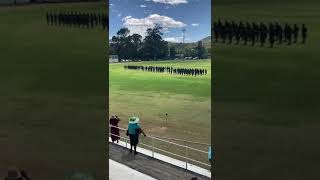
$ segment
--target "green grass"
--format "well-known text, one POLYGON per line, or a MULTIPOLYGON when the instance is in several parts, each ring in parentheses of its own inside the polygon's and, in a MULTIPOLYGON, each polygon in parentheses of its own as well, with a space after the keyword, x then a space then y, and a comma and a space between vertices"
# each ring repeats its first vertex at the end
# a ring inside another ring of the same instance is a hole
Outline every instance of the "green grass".
POLYGON ((27 170, 33 179, 46 179, 51 180, 63 179, 64 175, 74 170, 93 174, 99 179, 104 179, 106 172, 106 147, 105 142, 106 136, 105 132, 106 124, 105 110, 106 84, 106 45, 107 33, 99 29, 90 30, 86 29, 50 27, 46 26, 45 11, 72 10, 95 12, 105 12, 106 6, 102 3, 73 3, 71 4, 37 5, 13 7, 0 7, 0 20, 1 24, 0 33, 1 38, 0 47, 0 81, 1 85, 0 92, 0 145, 1 149, 0 160, 0 175, 4 174, 8 166, 18 166, 27 170))
MULTIPOLYGON (((117 114, 122 121, 120 121, 120 127, 127 128, 128 118, 133 115, 138 115, 141 119, 141 124, 144 130, 148 135, 177 138, 207 143, 211 143, 211 60, 202 60, 200 61, 176 61, 144 62, 128 63, 133 64, 147 66, 151 65, 156 66, 162 66, 204 68, 208 70, 208 75, 197 77, 192 77, 159 73, 145 72, 133 70, 124 70, 125 63, 110 64, 109 69, 109 106, 110 114, 117 114), (165 124, 165 114, 168 113, 168 124, 165 124)), ((180 155, 184 155, 184 148, 180 152, 177 148, 173 148, 172 151, 177 151, 180 155)), ((168 148, 158 142, 157 147, 168 148)), ((148 139, 142 138, 142 142, 147 143, 148 139)), ((201 160, 206 161, 207 156, 204 155, 201 160)), ((202 147, 202 149, 207 150, 207 147, 202 147)))
POLYGON ((283 1, 227 0, 225 1, 215 1, 213 6, 214 18, 219 17, 226 19, 263 22, 275 21, 301 24, 305 23, 309 30, 308 41, 306 45, 278 46, 271 48, 248 47, 233 45, 214 44, 212 49, 214 53, 212 60, 215 64, 213 71, 216 78, 216 83, 213 87, 214 107, 213 111, 215 116, 213 124, 214 142, 217 152, 217 160, 216 173, 218 179, 268 179, 279 180, 288 179, 292 180, 299 179, 320 179, 316 167, 320 157, 315 153, 320 151, 320 145, 315 141, 319 136, 315 127, 319 126, 320 78, 319 68, 320 26, 318 22, 320 15, 319 2, 314 0, 302 1, 283 1))
POLYGON ((201 140, 205 142, 210 142, 211 90, 211 60, 203 60, 201 61, 173 61, 151 62, 132 63, 146 66, 153 65, 179 67, 195 67, 208 69, 208 75, 197 77, 191 77, 161 73, 144 72, 132 70, 124 70, 124 63, 110 64, 109 69, 109 102, 110 114, 116 114, 124 120, 120 124, 126 127, 128 117, 135 114, 140 116, 142 120, 142 125, 146 128, 146 132, 150 132, 154 135, 158 134, 196 140, 201 140), (166 131, 156 132, 163 124, 165 117, 165 113, 168 113, 169 124, 166 131))

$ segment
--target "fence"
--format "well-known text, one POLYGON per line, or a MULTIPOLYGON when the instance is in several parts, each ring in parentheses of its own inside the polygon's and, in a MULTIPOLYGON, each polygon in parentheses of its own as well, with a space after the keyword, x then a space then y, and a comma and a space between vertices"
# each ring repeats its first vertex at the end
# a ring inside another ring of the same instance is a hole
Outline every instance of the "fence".
MULTIPOLYGON (((146 142, 141 143, 141 141, 139 144, 144 146, 148 149, 152 151, 152 157, 154 157, 155 152, 162 152, 159 154, 166 154, 179 160, 185 162, 185 167, 188 171, 188 163, 191 164, 191 163, 196 164, 201 167, 206 169, 210 169, 211 168, 211 164, 207 163, 208 161, 208 152, 206 151, 195 148, 189 146, 176 143, 154 136, 150 136, 148 135, 145 140, 146 142), (195 157, 200 157, 196 161, 195 157), (166 150, 163 148, 167 147, 167 149, 166 150), (177 152, 172 152, 175 151, 177 152)), ((121 136, 121 133, 119 135, 112 134, 110 129, 109 136, 113 135, 120 138, 124 140, 126 144, 126 147, 130 146, 129 141, 131 140, 125 136, 121 136)), ((128 130, 126 129, 115 126, 109 125, 110 128, 112 127, 117 128, 121 131, 120 132, 124 132, 124 133, 128 130)), ((165 138, 174 140, 183 141, 183 140, 176 139, 172 138, 165 138)), ((200 143, 199 144, 208 145, 210 144, 200 143)), ((188 141, 186 142, 190 142, 192 141, 188 141)))

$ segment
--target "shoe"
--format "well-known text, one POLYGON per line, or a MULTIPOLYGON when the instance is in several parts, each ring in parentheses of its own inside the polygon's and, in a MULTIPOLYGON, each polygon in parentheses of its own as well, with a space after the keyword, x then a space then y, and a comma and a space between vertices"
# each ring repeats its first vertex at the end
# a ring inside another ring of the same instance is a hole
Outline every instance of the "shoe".
POLYGON ((135 155, 139 153, 135 151, 134 154, 135 155))
POLYGON ((130 153, 132 153, 132 149, 130 149, 130 153))

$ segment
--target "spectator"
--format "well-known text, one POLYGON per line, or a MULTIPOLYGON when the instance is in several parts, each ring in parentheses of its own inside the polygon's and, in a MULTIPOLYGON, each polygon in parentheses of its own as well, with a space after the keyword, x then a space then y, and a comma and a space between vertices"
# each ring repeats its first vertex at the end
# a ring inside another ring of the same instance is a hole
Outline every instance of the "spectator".
POLYGON ((132 147, 134 147, 134 152, 135 156, 137 154, 136 147, 138 145, 139 141, 139 134, 142 133, 145 137, 146 135, 142 129, 141 128, 139 124, 139 118, 137 117, 130 117, 129 120, 127 132, 127 136, 129 136, 130 140, 130 146, 131 144, 130 151, 131 153, 132 151, 132 147))
POLYGON ((111 139, 114 144, 114 141, 117 141, 118 144, 119 141, 118 140, 120 139, 119 135, 120 136, 118 125, 118 124, 120 120, 117 116, 112 116, 110 119, 110 125, 112 125, 111 128, 111 139))

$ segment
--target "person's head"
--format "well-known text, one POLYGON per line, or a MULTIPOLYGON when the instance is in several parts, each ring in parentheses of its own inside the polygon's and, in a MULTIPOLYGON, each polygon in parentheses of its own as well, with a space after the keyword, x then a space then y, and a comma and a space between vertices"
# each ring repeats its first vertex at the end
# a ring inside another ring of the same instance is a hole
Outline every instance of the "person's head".
POLYGON ((135 124, 139 123, 139 118, 134 116, 133 116, 129 118, 129 124, 135 124))

